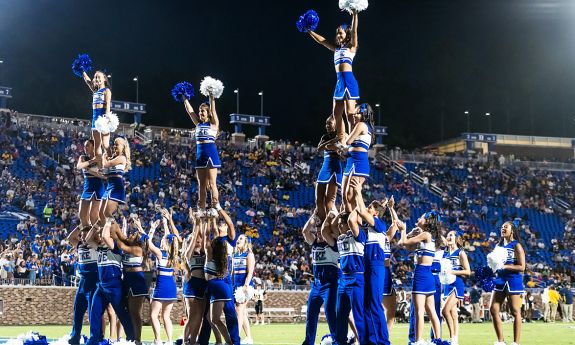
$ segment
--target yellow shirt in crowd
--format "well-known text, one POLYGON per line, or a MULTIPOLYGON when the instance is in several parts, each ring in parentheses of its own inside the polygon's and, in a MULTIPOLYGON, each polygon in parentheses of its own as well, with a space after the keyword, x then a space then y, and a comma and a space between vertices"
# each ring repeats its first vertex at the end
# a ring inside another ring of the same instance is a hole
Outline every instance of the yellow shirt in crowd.
POLYGON ((549 296, 551 305, 552 304, 558 304, 558 303, 560 299, 560 294, 555 290, 549 290, 549 296))

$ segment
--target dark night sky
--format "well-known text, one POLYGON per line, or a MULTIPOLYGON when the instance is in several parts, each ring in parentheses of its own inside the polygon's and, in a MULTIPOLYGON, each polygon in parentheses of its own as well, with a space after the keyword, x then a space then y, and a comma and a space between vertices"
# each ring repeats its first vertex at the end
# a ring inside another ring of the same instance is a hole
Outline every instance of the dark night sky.
MULTIPOLYGON (((264 113, 272 118, 271 137, 315 142, 322 134, 324 118, 330 113, 335 76, 331 53, 297 31, 294 24, 298 16, 311 7, 320 15, 319 33, 331 39, 337 25, 350 18, 337 7, 337 0, 222 0, 200 1, 103 0, 95 1, 61 0, 0 0, 0 59, 6 62, 0 66, 0 84, 15 88, 11 107, 22 112, 89 118, 91 95, 81 80, 72 75, 70 66, 75 54, 88 52, 97 65, 113 72, 113 99, 135 100, 134 75, 140 76, 140 99, 149 107, 143 121, 148 124, 185 127, 191 126, 182 106, 171 100, 170 91, 173 83, 188 79, 197 89, 202 76, 209 75, 221 79, 227 87, 219 103, 219 113, 229 129, 227 114, 235 111, 234 88, 240 88, 240 113, 259 114, 259 90, 265 90, 264 113)), ((465 109, 472 112, 472 131, 489 131, 484 112, 491 112, 493 132, 558 136, 575 136, 575 2, 562 0, 420 0, 371 0, 368 10, 360 14, 359 38, 360 46, 354 65, 363 101, 382 104, 383 124, 389 127, 388 144, 409 147, 424 145, 441 139, 441 114, 444 114, 444 139, 466 131, 465 109)), ((197 96, 192 102, 195 106, 202 98, 197 96)))

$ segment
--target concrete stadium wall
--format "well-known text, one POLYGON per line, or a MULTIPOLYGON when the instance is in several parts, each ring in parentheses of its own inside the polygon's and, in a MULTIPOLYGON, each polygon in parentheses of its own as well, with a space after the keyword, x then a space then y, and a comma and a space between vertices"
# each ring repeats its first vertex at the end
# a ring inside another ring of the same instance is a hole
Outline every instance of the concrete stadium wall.
MULTIPOLYGON (((76 288, 66 287, 0 286, 0 325, 35 325, 72 324, 73 307, 76 288)), ((306 304, 308 292, 300 291, 269 291, 265 307, 293 307, 298 314, 302 306, 306 304)), ((178 324, 184 315, 184 303, 179 290, 178 295, 178 301, 174 306, 172 313, 172 321, 178 324)), ((149 323, 149 303, 144 303, 144 323, 149 323)), ((293 321, 288 319, 277 321, 293 321)), ((89 321, 85 316, 85 322, 89 321)), ((254 307, 252 302, 249 306, 254 307)))

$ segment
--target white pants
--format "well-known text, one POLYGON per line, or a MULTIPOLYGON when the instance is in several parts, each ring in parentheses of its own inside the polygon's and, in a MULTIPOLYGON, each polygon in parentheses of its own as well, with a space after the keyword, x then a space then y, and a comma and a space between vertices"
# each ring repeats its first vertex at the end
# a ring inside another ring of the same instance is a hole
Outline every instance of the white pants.
POLYGON ((565 303, 561 304, 563 320, 563 322, 573 322, 573 304, 563 304, 565 303))

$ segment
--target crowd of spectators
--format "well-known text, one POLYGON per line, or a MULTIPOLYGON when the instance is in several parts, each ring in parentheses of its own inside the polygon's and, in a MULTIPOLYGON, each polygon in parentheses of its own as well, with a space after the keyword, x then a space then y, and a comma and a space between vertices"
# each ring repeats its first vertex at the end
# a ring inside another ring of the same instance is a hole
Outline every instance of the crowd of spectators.
MULTIPOLYGON (((547 243, 541 237, 541 229, 532 228, 527 219, 523 226, 523 241, 528 251, 548 250, 552 253, 554 266, 530 261, 525 277, 528 287, 544 287, 554 282, 572 281, 575 264, 575 235, 573 231, 575 220, 567 213, 558 214, 555 196, 572 203, 571 176, 534 171, 520 167, 503 169, 497 159, 471 159, 463 162, 446 160, 438 157, 410 167, 426 179, 425 183, 440 186, 445 194, 438 197, 431 196, 426 186, 417 185, 408 176, 394 172, 390 164, 375 161, 372 170, 373 176, 364 187, 367 199, 379 199, 392 194, 396 196, 398 216, 412 224, 421 209, 438 208, 446 220, 446 227, 457 226, 465 230, 464 248, 470 252, 488 253, 497 241, 500 220, 514 218, 512 213, 492 211, 511 207, 530 208, 561 216, 565 225, 564 235, 547 243), (480 229, 474 220, 489 222, 491 231, 480 229), (461 198, 461 203, 453 202, 455 196, 461 198)), ((43 126, 30 122, 1 119, 0 136, 0 211, 17 211, 30 213, 36 218, 20 221, 0 245, 0 282, 23 278, 29 283, 71 284, 74 280, 76 256, 65 239, 68 232, 77 225, 78 200, 83 179, 74 167, 89 133, 79 126, 43 126)), ((259 147, 233 145, 224 132, 218 143, 223 165, 218 178, 221 203, 229 212, 239 231, 253 238, 256 261, 256 277, 268 286, 294 286, 309 285, 311 278, 310 248, 303 241, 300 228, 313 211, 313 186, 321 158, 311 146, 302 143, 274 142, 259 147)), ((163 137, 150 143, 130 138, 133 165, 139 174, 132 172, 126 185, 127 195, 126 205, 119 210, 124 217, 137 213, 145 224, 155 217, 157 205, 173 209, 175 223, 185 237, 193 229, 188 221, 188 209, 196 204, 197 195, 194 166, 194 150, 186 142, 184 135, 163 133, 163 137)), ((394 249, 395 284, 409 286, 413 258, 404 250, 394 249)))

